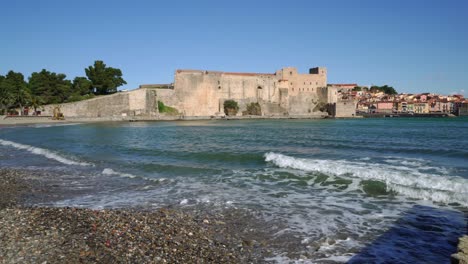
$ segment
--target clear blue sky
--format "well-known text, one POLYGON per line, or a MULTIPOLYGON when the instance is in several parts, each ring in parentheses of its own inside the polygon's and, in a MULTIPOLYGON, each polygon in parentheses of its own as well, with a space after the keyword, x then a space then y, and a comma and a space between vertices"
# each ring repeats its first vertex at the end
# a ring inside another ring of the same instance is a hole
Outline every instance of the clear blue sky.
POLYGON ((0 8, 0 74, 4 75, 10 70, 20 71, 27 76, 43 68, 66 74, 70 80, 77 76, 85 76, 84 69, 96 60, 103 60, 107 65, 121 69, 128 84, 121 89, 132 89, 143 83, 169 83, 173 81, 174 72, 177 68, 251 72, 272 72, 284 66, 295 66, 304 74, 310 67, 323 66, 328 68, 328 83, 356 83, 364 85, 392 85, 400 92, 437 92, 446 94, 463 91, 468 97, 468 1, 397 0, 387 1, 366 0, 286 1, 246 1, 242 0, 230 1, 118 1, 81 0, 77 1, 50 0, 32 1, 2 1, 0 8))

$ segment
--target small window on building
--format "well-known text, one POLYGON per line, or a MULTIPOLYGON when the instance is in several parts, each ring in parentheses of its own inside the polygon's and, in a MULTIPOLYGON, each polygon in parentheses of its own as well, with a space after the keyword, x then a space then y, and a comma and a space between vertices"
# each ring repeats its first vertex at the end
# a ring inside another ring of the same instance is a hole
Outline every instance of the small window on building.
POLYGON ((310 85, 312 85, 312 82, 310 82, 310 85))
POLYGON ((221 86, 218 86, 218 89, 221 89, 221 86))
POLYGON ((306 82, 304 82, 304 85, 306 85, 306 82))
POLYGON ((316 82, 316 85, 318 85, 318 82, 316 82))
POLYGON ((290 73, 291 76, 293 74, 291 70, 290 73))
POLYGON ((220 82, 218 79, 218 84, 219 86, 220 82))
POLYGON ((294 91, 294 88, 292 88, 292 91, 294 91))

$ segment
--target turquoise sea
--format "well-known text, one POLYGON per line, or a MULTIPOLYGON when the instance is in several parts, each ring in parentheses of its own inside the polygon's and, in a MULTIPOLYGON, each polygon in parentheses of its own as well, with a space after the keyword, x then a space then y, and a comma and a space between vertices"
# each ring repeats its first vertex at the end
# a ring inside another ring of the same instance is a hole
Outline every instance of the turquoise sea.
POLYGON ((275 249, 275 256, 267 260, 275 262, 324 263, 344 262, 363 263, 450 263, 449 257, 455 250, 457 238, 467 232, 468 190, 468 118, 386 118, 382 119, 265 120, 238 120, 111 123, 40 125, 21 127, 0 128, 0 166, 54 172, 55 181, 66 190, 70 190, 70 195, 53 201, 36 201, 35 205, 56 206, 76 206, 100 209, 128 207, 155 208, 166 206, 187 208, 200 206, 213 210, 237 208, 253 212, 264 221, 281 227, 272 236, 288 236, 302 247, 275 249))

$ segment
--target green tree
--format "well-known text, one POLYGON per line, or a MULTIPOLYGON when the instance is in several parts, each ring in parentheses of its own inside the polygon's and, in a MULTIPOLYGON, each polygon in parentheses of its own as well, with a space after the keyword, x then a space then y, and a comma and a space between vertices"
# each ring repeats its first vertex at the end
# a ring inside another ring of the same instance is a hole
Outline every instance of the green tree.
POLYGON ((72 85, 71 81, 67 80, 65 74, 50 72, 44 69, 40 72, 36 72, 32 73, 29 79, 29 86, 31 90, 33 95, 40 97, 45 104, 58 103, 66 102, 71 95, 72 91, 72 85))
POLYGON ((5 114, 7 110, 9 105, 13 103, 10 102, 12 101, 12 97, 10 93, 6 88, 6 87, 2 85, 3 81, 5 80, 5 76, 0 75, 0 114, 5 114))
POLYGON ((398 94, 396 90, 393 87, 386 85, 382 86, 372 86, 370 89, 370 91, 374 93, 379 92, 384 92, 386 94, 391 95, 398 94))
POLYGON ((93 91, 93 86, 92 82, 85 77, 76 77, 74 78, 72 86, 73 94, 77 94, 81 96, 87 95, 92 93, 93 91))
POLYGON ((353 88, 352 91, 362 91, 362 87, 358 86, 357 86, 353 88))
POLYGON ((109 94, 117 92, 117 87, 127 83, 122 77, 122 73, 120 69, 105 66, 107 65, 102 61, 98 60, 94 62, 94 66, 90 66, 85 69, 86 75, 90 81, 91 81, 96 94, 109 94))
POLYGON ((1 103, 6 110, 13 107, 19 107, 22 113, 23 107, 29 103, 30 97, 30 92, 24 79, 23 74, 12 71, 9 71, 5 77, 2 80, 0 84, 0 91, 1 103))
POLYGON ((34 113, 36 113, 38 108, 42 106, 44 102, 43 101, 41 97, 39 96, 32 95, 29 103, 30 104, 28 105, 34 109, 34 113))

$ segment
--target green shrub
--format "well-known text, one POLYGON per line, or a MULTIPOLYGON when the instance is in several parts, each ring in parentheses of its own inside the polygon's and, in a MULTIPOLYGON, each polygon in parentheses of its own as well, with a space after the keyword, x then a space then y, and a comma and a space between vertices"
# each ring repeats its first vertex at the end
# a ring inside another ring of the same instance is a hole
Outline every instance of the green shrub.
POLYGON ((243 115, 261 115, 261 107, 259 103, 257 102, 255 103, 251 103, 247 105, 247 107, 246 111, 243 112, 243 115))
POLYGON ((224 107, 224 111, 226 115, 231 116, 235 116, 237 113, 239 109, 238 103, 236 101, 232 100, 226 100, 223 105, 224 107))
POLYGON ((164 103, 160 101, 158 101, 158 107, 159 113, 163 113, 171 115, 175 115, 179 114, 178 110, 175 108, 168 106, 164 105, 164 103))
POLYGON ((78 94, 74 94, 70 96, 66 101, 67 102, 74 102, 90 99, 95 97, 95 95, 93 94, 80 95, 78 94))

